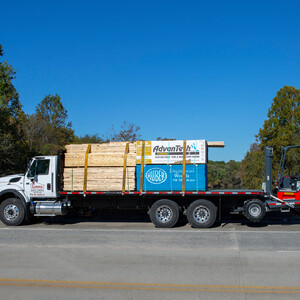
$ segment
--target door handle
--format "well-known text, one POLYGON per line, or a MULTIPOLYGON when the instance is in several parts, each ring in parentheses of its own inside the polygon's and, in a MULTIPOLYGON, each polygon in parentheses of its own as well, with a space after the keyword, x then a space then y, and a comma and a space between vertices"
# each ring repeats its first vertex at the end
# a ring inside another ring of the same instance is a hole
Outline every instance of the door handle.
POLYGON ((47 185, 47 190, 50 190, 51 188, 51 184, 49 182, 47 185))

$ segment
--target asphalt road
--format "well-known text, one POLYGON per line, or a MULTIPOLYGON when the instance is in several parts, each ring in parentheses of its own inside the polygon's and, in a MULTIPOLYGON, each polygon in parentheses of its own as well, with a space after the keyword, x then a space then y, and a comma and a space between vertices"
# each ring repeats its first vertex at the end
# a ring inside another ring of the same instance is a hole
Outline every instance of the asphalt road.
POLYGON ((38 223, 20 227, 7 227, 0 224, 0 299, 192 299, 300 299, 300 218, 286 218, 282 219, 281 215, 272 215, 257 226, 242 219, 227 220, 210 229, 200 230, 183 223, 173 229, 156 229, 143 214, 139 218, 108 216, 75 219, 67 218, 42 219, 38 223))

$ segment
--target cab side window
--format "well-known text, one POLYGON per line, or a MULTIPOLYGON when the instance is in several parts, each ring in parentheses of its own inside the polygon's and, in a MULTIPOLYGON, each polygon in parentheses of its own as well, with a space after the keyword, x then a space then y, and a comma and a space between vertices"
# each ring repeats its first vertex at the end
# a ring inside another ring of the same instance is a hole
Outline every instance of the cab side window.
POLYGON ((49 170, 50 160, 38 160, 37 164, 36 175, 47 175, 49 174, 49 170))

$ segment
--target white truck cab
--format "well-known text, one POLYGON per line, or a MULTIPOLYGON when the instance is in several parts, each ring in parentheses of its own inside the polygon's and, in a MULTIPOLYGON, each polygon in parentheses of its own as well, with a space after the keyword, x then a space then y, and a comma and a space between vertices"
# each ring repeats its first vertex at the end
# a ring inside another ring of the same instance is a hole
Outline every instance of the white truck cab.
POLYGON ((43 157, 34 157, 31 162, 29 167, 24 177, 24 191, 27 197, 31 199, 34 198, 49 198, 49 199, 57 197, 56 188, 56 176, 57 156, 45 156, 43 157))
POLYGON ((9 190, 11 191, 14 190, 22 193, 25 197, 26 202, 30 202, 34 198, 57 198, 56 189, 56 182, 55 178, 56 174, 57 156, 37 156, 32 159, 26 172, 25 175, 21 174, 5 176, 0 178, 0 193, 2 194, 9 190))
POLYGON ((25 174, 11 175, 0 178, 0 198, 1 202, 0 207, 0 218, 2 222, 8 225, 18 225, 20 224, 31 215, 40 216, 49 216, 62 215, 66 204, 57 200, 58 194, 57 178, 58 170, 58 156, 35 156, 30 162, 27 170, 25 174))

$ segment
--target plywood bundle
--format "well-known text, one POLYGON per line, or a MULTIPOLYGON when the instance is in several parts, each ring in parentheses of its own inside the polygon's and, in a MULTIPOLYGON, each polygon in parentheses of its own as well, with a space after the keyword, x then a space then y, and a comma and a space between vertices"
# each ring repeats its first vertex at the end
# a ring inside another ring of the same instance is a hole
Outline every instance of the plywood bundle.
MULTIPOLYGON (((129 145, 126 162, 125 181, 123 177, 126 142, 111 142, 113 143, 95 144, 91 144, 90 153, 88 152, 86 190, 89 191, 122 191, 124 181, 125 185, 125 190, 128 191, 135 190, 136 186, 135 176, 136 158, 136 143, 129 143, 129 145)), ((86 159, 86 153, 88 148, 88 144, 75 144, 66 146, 64 177, 64 190, 73 191, 82 191, 84 186, 84 178, 86 159)))

